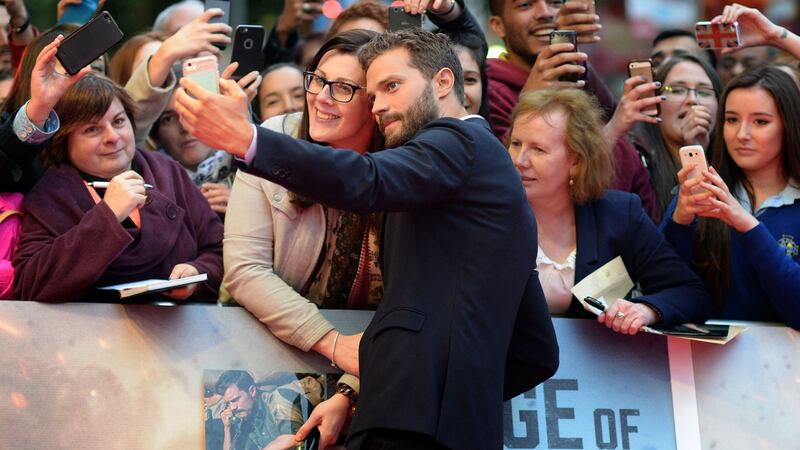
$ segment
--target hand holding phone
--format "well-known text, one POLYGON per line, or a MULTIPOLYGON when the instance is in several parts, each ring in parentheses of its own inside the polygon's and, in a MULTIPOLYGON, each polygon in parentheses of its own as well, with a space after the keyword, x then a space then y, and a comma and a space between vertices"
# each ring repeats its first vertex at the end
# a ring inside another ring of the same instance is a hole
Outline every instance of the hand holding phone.
MULTIPOLYGON (((653 83, 654 79, 652 61, 649 59, 639 59, 630 61, 628 65, 628 69, 629 77, 640 77, 644 79, 644 83, 653 83)), ((659 115, 659 106, 657 104, 650 108, 651 109, 642 110, 641 113, 654 117, 659 115)), ((657 92, 653 90, 639 97, 639 99, 656 96, 657 92)))
MULTIPOLYGON (((222 10, 224 14, 211 17, 208 22, 209 24, 219 23, 228 25, 230 18, 230 0, 205 0, 205 11, 213 8, 217 8, 222 10)), ((223 51, 227 46, 218 42, 217 42, 213 45, 223 51)))
MULTIPOLYGON (((549 41, 550 45, 568 43, 573 45, 573 49, 570 53, 577 53, 578 49, 577 32, 570 30, 555 30, 550 33, 550 39, 549 41)), ((558 79, 559 81, 572 82, 577 82, 582 78, 582 73, 571 71, 561 75, 558 79)))
MULTIPOLYGON (((690 145, 679 148, 679 155, 682 168, 693 167, 687 175, 686 180, 689 180, 703 177, 703 172, 708 171, 708 167, 705 152, 702 146, 696 145, 690 145)), ((692 195, 705 192, 704 188, 696 187, 691 190, 692 195)))
POLYGON ((64 39, 57 51, 56 57, 69 75, 74 75, 105 53, 123 38, 123 34, 112 17, 107 11, 103 11, 64 39))

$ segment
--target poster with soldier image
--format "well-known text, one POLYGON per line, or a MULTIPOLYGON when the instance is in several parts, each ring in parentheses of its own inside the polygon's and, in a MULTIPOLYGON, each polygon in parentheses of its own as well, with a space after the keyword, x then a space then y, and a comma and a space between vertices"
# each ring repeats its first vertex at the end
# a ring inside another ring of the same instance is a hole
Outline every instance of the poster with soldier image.
POLYGON ((205 441, 207 450, 281 450, 288 449, 309 450, 317 448, 318 435, 313 434, 303 442, 296 442, 293 436, 309 416, 313 408, 327 397, 327 392, 335 392, 335 380, 338 376, 313 373, 269 372, 238 370, 204 370, 204 399, 205 441))

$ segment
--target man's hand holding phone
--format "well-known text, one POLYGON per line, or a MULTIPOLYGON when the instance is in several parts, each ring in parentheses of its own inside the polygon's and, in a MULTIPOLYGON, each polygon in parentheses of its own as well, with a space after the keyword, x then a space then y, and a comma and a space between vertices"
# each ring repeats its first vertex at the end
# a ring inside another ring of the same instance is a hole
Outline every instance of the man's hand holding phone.
POLYGON ((529 92, 534 90, 554 87, 565 88, 581 88, 585 86, 585 80, 579 80, 575 82, 559 81, 559 78, 565 75, 572 74, 580 76, 587 70, 582 64, 588 59, 587 53, 575 52, 574 45, 565 43, 552 44, 547 47, 539 54, 524 86, 521 92, 529 92))
POLYGON ((584 44, 596 43, 601 40, 599 33, 602 28, 600 21, 600 17, 595 13, 594 0, 569 0, 560 8, 556 18, 556 28, 559 30, 572 30, 578 32, 578 44, 584 44))

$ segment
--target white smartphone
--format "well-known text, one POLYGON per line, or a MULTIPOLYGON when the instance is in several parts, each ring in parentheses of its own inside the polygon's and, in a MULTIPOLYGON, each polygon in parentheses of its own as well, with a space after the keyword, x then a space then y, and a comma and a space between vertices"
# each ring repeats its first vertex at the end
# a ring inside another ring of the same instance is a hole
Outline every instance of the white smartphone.
POLYGON ((695 23, 695 33, 698 46, 705 49, 714 48, 732 48, 740 46, 740 34, 738 22, 730 24, 723 24, 721 23, 713 24, 709 21, 703 21, 695 23))
POLYGON ((205 89, 214 93, 219 93, 218 83, 219 79, 218 63, 216 56, 205 56, 188 59, 183 64, 182 70, 184 76, 194 81, 200 85, 205 89))
MULTIPOLYGON (((679 150, 679 155, 682 167, 694 166, 687 176, 687 180, 702 177, 702 171, 708 171, 708 167, 704 149, 699 145, 682 146, 679 150)), ((698 187, 692 190, 692 194, 696 194, 706 190, 698 187)))

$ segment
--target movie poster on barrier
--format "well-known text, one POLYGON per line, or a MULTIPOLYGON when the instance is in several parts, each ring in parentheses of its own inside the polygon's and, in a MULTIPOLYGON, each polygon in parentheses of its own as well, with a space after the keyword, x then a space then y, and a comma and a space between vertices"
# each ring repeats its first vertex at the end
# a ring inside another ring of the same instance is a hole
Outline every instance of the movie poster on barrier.
MULTIPOLYGON (((339 375, 329 375, 316 373, 262 372, 232 369, 228 370, 205 370, 203 378, 203 411, 206 450, 259 450, 265 448, 308 450, 317 450, 319 437, 318 432, 311 433, 305 441, 299 443, 295 441, 295 433, 308 418, 314 407, 334 393, 339 375)), ((327 446, 332 450, 345 448, 338 446, 327 446)))
POLYGON ((504 428, 504 449, 608 449, 667 450, 676 448, 676 442, 667 343, 664 337, 640 333, 635 336, 622 335, 607 329, 593 320, 567 320, 554 319, 561 351, 559 369, 553 377, 532 390, 505 403, 503 416, 504 428), (569 351, 575 349, 588 349, 585 351, 569 351))

